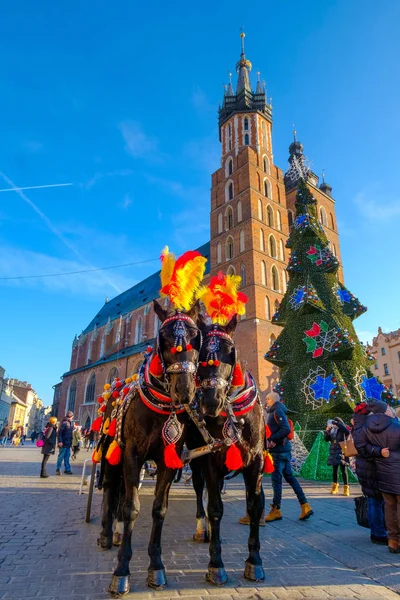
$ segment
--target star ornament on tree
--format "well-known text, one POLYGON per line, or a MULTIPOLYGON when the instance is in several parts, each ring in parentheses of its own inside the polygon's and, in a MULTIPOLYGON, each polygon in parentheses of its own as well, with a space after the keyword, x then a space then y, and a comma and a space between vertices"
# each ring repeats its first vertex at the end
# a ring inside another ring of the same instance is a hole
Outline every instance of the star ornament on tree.
POLYGON ((369 377, 363 375, 361 385, 365 393, 366 398, 369 399, 381 400, 381 395, 385 388, 383 384, 378 381, 376 377, 372 377, 368 378, 369 377))
POLYGON ((315 400, 323 399, 329 402, 330 397, 332 390, 336 388, 336 384, 332 382, 332 374, 327 377, 322 377, 321 375, 317 375, 315 383, 310 386, 314 393, 315 400))

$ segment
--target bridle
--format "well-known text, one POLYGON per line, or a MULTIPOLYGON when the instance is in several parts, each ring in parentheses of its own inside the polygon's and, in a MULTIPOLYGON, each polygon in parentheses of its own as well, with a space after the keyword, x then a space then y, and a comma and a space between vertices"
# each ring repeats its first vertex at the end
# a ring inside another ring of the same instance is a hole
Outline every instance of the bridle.
POLYGON ((223 339, 229 343, 234 349, 234 360, 229 377, 226 379, 222 377, 218 374, 219 366, 215 365, 215 359, 211 359, 216 369, 215 375, 209 378, 203 379, 200 383, 200 390, 209 389, 230 389, 234 370, 237 362, 237 350, 233 339, 225 332, 219 329, 218 330, 218 325, 214 325, 212 329, 206 334, 206 339, 209 339, 207 350, 208 350, 207 358, 207 362, 209 365, 208 356, 216 356, 219 349, 219 339, 223 339))

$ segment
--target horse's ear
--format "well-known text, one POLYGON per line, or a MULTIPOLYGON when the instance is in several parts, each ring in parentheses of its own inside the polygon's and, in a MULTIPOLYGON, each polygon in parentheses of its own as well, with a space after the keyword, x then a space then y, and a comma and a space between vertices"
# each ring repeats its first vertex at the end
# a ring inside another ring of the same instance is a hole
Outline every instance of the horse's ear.
POLYGON ((153 307, 156 314, 161 322, 164 322, 167 317, 167 310, 166 310, 163 308, 162 307, 157 300, 153 300, 153 307))
POLYGON ((206 319, 202 313, 199 313, 198 316, 197 320, 197 324, 200 330, 203 334, 204 335, 206 331, 207 325, 206 319))
POLYGON ((227 334, 231 336, 235 332, 238 322, 238 316, 239 315, 235 314, 230 321, 224 328, 227 334))
POLYGON ((190 318, 196 323, 198 319, 198 317, 200 313, 200 302, 201 301, 197 300, 187 313, 190 318))

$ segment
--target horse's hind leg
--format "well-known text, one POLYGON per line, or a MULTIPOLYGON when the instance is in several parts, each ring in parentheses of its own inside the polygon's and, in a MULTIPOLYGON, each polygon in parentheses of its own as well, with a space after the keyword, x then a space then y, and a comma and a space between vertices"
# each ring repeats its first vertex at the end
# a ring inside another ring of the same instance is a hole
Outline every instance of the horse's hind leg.
POLYGON ((262 565, 262 560, 260 554, 259 522, 264 509, 264 494, 262 486, 262 455, 258 455, 252 462, 243 472, 246 488, 247 510, 250 520, 250 531, 248 541, 249 555, 246 561, 244 577, 253 581, 263 581, 265 577, 262 565))
POLYGON ((148 573, 147 582, 148 586, 154 589, 162 589, 167 583, 165 572, 165 568, 162 561, 161 538, 163 525, 168 506, 168 499, 170 488, 175 476, 175 470, 167 468, 164 464, 158 466, 158 471, 154 502, 152 510, 153 524, 148 548, 148 552, 150 559, 150 564, 148 568, 148 573))
POLYGON ((196 494, 196 531, 193 536, 193 541, 202 543, 209 541, 208 536, 208 529, 205 510, 204 511, 203 494, 205 485, 205 481, 202 466, 202 459, 200 458, 194 460, 191 462, 192 478, 193 487, 196 494))
POLYGON ((105 550, 111 549, 113 544, 113 522, 117 512, 120 497, 121 481, 122 474, 120 466, 112 466, 107 463, 104 468, 105 468, 103 487, 103 494, 102 515, 101 520, 102 528, 99 537, 97 541, 101 548, 105 550))
POLYGON ((130 576, 129 565, 132 555, 131 541, 132 533, 135 521, 139 513, 140 505, 138 491, 140 472, 141 467, 143 463, 138 457, 133 447, 127 446, 124 453, 123 472, 124 478, 125 498, 122 511, 124 523, 124 528, 121 545, 118 554, 118 561, 117 566, 113 574, 109 590, 112 596, 118 598, 130 591, 129 574, 130 576))

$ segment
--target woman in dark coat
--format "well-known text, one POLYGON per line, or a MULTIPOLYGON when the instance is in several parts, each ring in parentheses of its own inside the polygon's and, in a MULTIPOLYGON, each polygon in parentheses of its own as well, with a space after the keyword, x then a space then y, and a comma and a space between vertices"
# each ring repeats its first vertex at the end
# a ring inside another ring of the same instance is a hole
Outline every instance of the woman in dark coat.
POLYGON ((356 406, 353 418, 353 428, 352 432, 354 443, 358 453, 356 459, 356 473, 363 492, 367 499, 368 517, 371 535, 371 539, 372 543, 387 545, 388 541, 385 523, 383 496, 379 490, 377 476, 377 469, 375 461, 368 452, 368 444, 366 434, 366 426, 369 409, 367 403, 362 403, 356 406))
POLYGON ((337 494, 339 490, 338 475, 339 466, 340 467, 343 479, 344 487, 343 495, 349 496, 350 492, 348 482, 348 477, 347 468, 349 465, 349 459, 344 456, 340 444, 348 438, 350 431, 340 417, 336 417, 332 420, 328 420, 326 431, 324 433, 324 440, 330 443, 330 452, 327 463, 328 465, 333 467, 333 480, 331 494, 337 494))
POLYGON ((393 553, 400 553, 400 522, 398 517, 400 513, 400 424, 392 408, 385 403, 380 401, 370 402, 368 406, 372 414, 367 417, 366 432, 367 443, 366 450, 376 461, 378 486, 384 498, 386 524, 388 532, 388 541, 389 551, 393 553))
POLYGON ((43 458, 42 460, 40 478, 47 478, 49 477, 46 471, 46 466, 51 454, 55 454, 55 449, 57 438, 57 417, 50 417, 49 421, 46 427, 43 437, 44 444, 41 451, 43 458))

